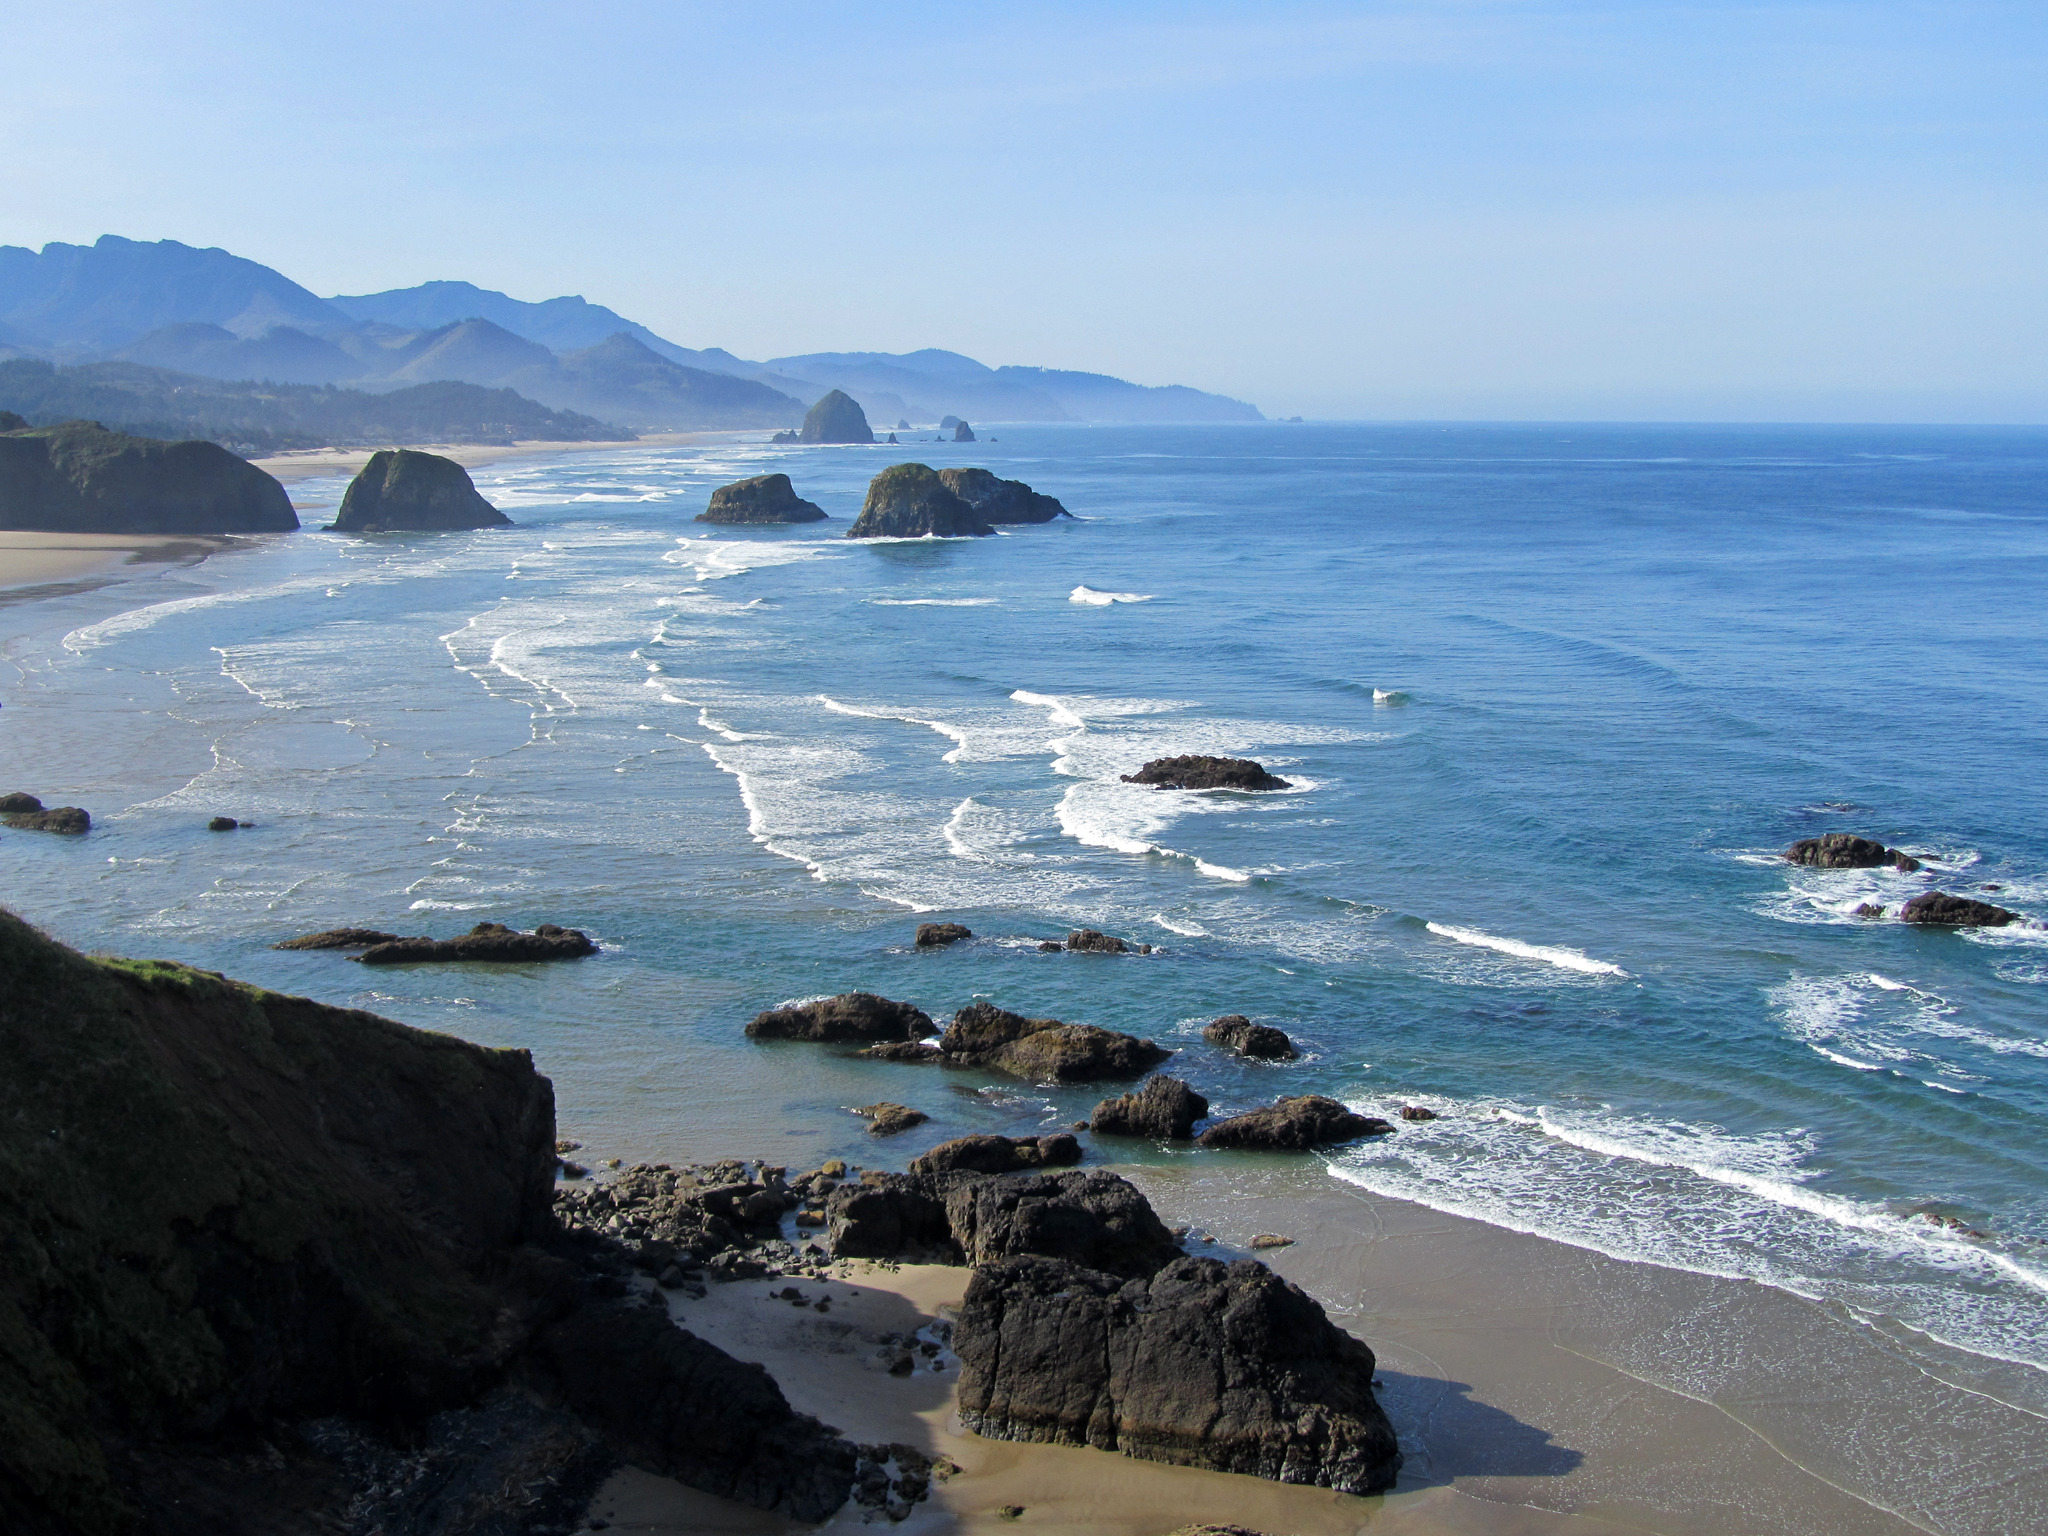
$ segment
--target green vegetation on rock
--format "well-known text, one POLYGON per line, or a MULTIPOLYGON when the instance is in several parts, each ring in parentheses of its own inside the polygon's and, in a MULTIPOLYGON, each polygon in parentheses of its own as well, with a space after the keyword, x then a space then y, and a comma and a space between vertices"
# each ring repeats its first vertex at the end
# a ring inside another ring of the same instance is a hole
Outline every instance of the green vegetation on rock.
POLYGON ((916 462, 892 466, 872 479, 862 511, 846 536, 850 538, 878 538, 954 537, 992 535, 995 530, 971 506, 954 493, 930 467, 916 462))
POLYGON ((54 427, 0 430, 0 528, 90 533, 207 534, 289 531, 300 526, 286 492, 276 479, 209 440, 170 442, 112 431, 93 421, 70 421, 54 427))
POLYGON ((451 459, 410 449, 383 450, 373 455, 347 489, 338 516, 326 531, 439 531, 511 526, 511 521, 476 491, 466 469, 451 459))
POLYGON ((814 404, 806 415, 799 433, 799 441, 812 444, 874 443, 874 434, 862 408, 853 398, 840 390, 833 389, 814 404))

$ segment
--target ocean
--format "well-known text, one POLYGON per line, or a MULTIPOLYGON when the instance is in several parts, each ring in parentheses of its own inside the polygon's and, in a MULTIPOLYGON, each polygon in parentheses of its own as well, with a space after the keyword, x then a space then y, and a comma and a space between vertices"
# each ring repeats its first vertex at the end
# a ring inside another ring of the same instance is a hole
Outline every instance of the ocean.
MULTIPOLYGON (((313 532, 346 481, 297 483, 308 531, 158 575, 1 609, 0 782, 93 812, 87 839, 6 835, 6 903, 71 944, 169 958, 533 1054, 555 1081, 564 1131, 624 1157, 736 1154, 894 1166, 951 1135, 1064 1127, 1101 1096, 744 1039, 746 1020, 785 1000, 867 988, 945 1016, 973 999, 1157 1038, 1220 1113, 1311 1090, 1385 1117, 1417 1104, 1441 1116, 1326 1157, 1329 1179, 1627 1260, 1754 1281, 1812 1299, 2034 1413, 2048 1408, 2048 609, 2048 434, 2035 429, 1340 425, 998 426, 981 443, 819 448, 732 442, 508 458, 475 474, 514 530, 354 539, 313 532), (904 460, 985 466, 1062 498, 1075 519, 978 540, 845 541, 868 477, 904 460), (276 953, 275 940, 340 924, 449 935, 482 920, 580 926, 605 947, 594 961, 530 968, 365 970, 334 953, 276 953), (774 469, 835 520, 783 530, 694 523, 716 484, 774 469), (1268 795, 1155 791, 1120 781, 1149 758, 1186 752, 1255 757, 1292 786, 1268 795), (1927 861, 1919 874, 1795 869, 1780 850, 1828 830, 1873 836, 1927 861), (1980 896, 2024 914, 2006 929, 1926 931, 1890 919, 1924 889, 1980 896), (1204 1044, 1200 1026, 1226 1012, 1280 1025, 1304 1050, 1295 1064, 1244 1064, 1204 1044), (1041 954, 1037 944, 1086 925, 1156 946, 1150 955, 1041 954), (847 1108, 884 1099, 925 1109, 931 1123, 881 1144, 847 1108), (911 948, 917 922, 960 920, 976 938, 939 953, 911 948)), ((1115 1155, 1178 1165, 1204 1154, 1160 1147, 1115 1155)))

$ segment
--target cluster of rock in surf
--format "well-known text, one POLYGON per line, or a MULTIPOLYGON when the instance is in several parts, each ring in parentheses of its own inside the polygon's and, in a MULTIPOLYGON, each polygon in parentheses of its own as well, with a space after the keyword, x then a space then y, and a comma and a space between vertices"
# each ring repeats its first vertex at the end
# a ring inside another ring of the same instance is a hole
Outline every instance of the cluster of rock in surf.
MULTIPOLYGON (((1794 864, 1829 870, 1891 868, 1900 873, 1918 873, 1925 867, 1922 860, 1874 839, 1840 832, 1801 840, 1785 850, 1784 857, 1794 864)), ((1930 926, 2006 926, 2023 920, 2021 914, 1984 901, 1934 890, 1916 895, 1901 905, 1898 916, 1906 923, 1930 926)), ((1856 917, 1881 918, 1887 914, 1883 904, 1865 902, 1855 909, 1856 917)), ((1985 885, 1983 890, 1998 891, 1997 885, 1985 885)))
MULTIPOLYGON (((997 526, 1045 523, 1071 515, 1057 499, 1036 491, 1023 481, 1004 479, 983 468, 948 468, 936 471, 920 463, 893 466, 872 478, 862 510, 846 536, 852 538, 968 537, 993 535, 997 526)), ((829 515, 815 503, 798 496, 787 473, 773 473, 733 482, 715 489, 699 522, 727 525, 787 525, 825 520, 829 515)))
POLYGON ((362 950, 348 958, 371 966, 381 965, 469 961, 524 962, 582 958, 599 952, 599 946, 580 930, 545 922, 529 933, 488 921, 477 924, 466 934, 446 940, 353 927, 328 930, 279 942, 272 947, 283 950, 362 950))

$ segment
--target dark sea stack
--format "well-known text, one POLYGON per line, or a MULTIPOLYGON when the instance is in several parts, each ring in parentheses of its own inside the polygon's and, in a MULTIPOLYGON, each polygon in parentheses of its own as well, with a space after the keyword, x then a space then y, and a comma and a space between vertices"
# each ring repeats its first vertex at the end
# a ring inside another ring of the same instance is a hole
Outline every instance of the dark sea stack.
POLYGON ((971 930, 959 923, 946 922, 920 924, 916 931, 915 947, 919 949, 942 948, 973 937, 971 930))
POLYGON ((1908 923, 1935 926, 2005 926, 2021 920, 2020 914, 1991 904, 1934 890, 1915 897, 1904 904, 1900 911, 1900 919, 1908 923))
POLYGON ((749 1038, 839 1043, 915 1042, 936 1032, 931 1018, 915 1006, 864 992, 854 992, 759 1013, 745 1028, 749 1038))
POLYGON ((6 815, 0 819, 7 827, 19 830, 43 831, 66 835, 80 835, 90 831, 91 821, 89 814, 79 807, 57 807, 6 815))
POLYGON ((543 923, 531 932, 522 932, 497 923, 487 922, 476 925, 469 933, 448 941, 425 938, 402 938, 374 944, 353 958, 367 965, 468 962, 501 962, 510 963, 579 959, 599 952, 599 947, 581 931, 543 923))
POLYGON ((930 1117, 923 1112, 892 1102, 882 1102, 857 1108, 854 1113, 870 1120, 869 1133, 878 1136, 895 1135, 927 1122, 930 1117))
MULTIPOLYGON (((366 948, 377 945, 405 942, 404 936, 380 930, 348 927, 322 931, 279 942, 271 947, 281 950, 316 950, 366 948)), ((422 939, 417 942, 432 942, 422 939)))
POLYGON ((1090 1129, 1097 1134, 1172 1140, 1191 1140, 1193 1123, 1208 1116, 1209 1101, 1182 1080, 1155 1073, 1137 1091, 1098 1102, 1090 1119, 1090 1129))
POLYGON ((985 1174, 1005 1174, 1031 1169, 1070 1166, 1081 1162, 1082 1152, 1077 1139, 1069 1133, 1059 1132, 1040 1136, 1013 1138, 996 1135, 972 1135, 944 1142, 910 1163, 911 1174, 934 1174, 961 1171, 985 1174))
POLYGON ((995 529, 943 483, 938 474, 924 464, 908 463, 890 467, 872 479, 861 513, 848 531, 847 538, 895 538, 991 536, 995 529))
POLYGON ((938 471, 941 481, 989 523, 999 525, 1038 524, 1072 516, 1056 498, 1035 491, 1023 481, 1001 479, 984 468, 948 468, 938 471))
POLYGON ((1166 788, 1194 790, 1222 789, 1246 791, 1274 791, 1291 787, 1289 781, 1270 774, 1255 760, 1185 755, 1152 760, 1143 765, 1137 773, 1119 776, 1123 782, 1166 788))
POLYGON ((1784 856, 1789 862, 1823 869, 1867 869, 1890 865, 1902 872, 1914 872, 1921 868, 1920 861, 1901 851, 1871 839, 1845 833, 1830 833, 1820 837, 1801 840, 1786 850, 1784 856))
POLYGON ((711 493, 708 509, 694 519, 699 522, 732 525, 793 524, 825 520, 828 516, 819 506, 796 495, 788 474, 774 473, 741 480, 717 488, 711 493))
POLYGON ((1122 954, 1129 952, 1130 948, 1123 939, 1090 929, 1071 931, 1064 942, 1064 948, 1069 951, 1089 953, 1122 954))
POLYGON ((971 426, 963 420, 955 424, 953 432, 953 442, 973 442, 977 440, 971 426))
POLYGON ((0 815, 9 815, 42 811, 44 807, 42 801, 36 796, 22 791, 0 795, 0 815))
POLYGON ((992 1067, 1033 1082, 1050 1083, 1138 1077, 1172 1055, 1153 1042, 1117 1032, 1045 1018, 1026 1018, 983 1000, 957 1012, 939 1044, 945 1060, 956 1065, 992 1067))
POLYGON ((1196 1138, 1202 1147, 1216 1149, 1302 1151, 1392 1132, 1393 1126, 1385 1120, 1356 1114, 1334 1099, 1312 1095, 1280 1099, 1273 1105, 1216 1122, 1196 1138))
POLYGON ((1203 1028, 1204 1039, 1236 1054, 1257 1060, 1293 1060, 1299 1055, 1287 1034, 1275 1027, 1256 1024, 1245 1016, 1233 1014, 1219 1017, 1203 1028))
POLYGON ((172 442, 111 431, 96 422, 74 421, 53 427, 0 432, 0 530, 44 530, 77 533, 172 535, 252 534, 295 530, 300 526, 284 487, 270 475, 208 440, 172 442))
POLYGON ((798 440, 806 444, 872 444, 875 440, 873 431, 860 405, 850 396, 838 389, 833 389, 810 408, 798 434, 798 440))
POLYGON ((324 531, 341 532, 392 531, 447 531, 512 526, 511 520, 492 506, 475 489, 465 468, 449 458, 409 449, 377 451, 347 488, 337 520, 324 531))
POLYGON ((1028 1255, 977 1268, 959 1312, 952 1342, 962 1361, 957 1407, 962 1425, 986 1438, 1088 1446, 1144 1459, 1366 1494, 1391 1487, 1402 1460, 1393 1431, 1371 1390, 1376 1361, 1371 1349, 1330 1322, 1318 1302, 1256 1261, 1182 1257, 1145 1279, 1127 1279, 1056 1259, 1028 1255))

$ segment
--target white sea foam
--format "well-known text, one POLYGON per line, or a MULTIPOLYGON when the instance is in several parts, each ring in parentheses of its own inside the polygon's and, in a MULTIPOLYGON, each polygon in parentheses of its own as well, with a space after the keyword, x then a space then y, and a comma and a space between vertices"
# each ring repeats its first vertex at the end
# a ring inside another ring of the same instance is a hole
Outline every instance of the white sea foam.
POLYGON ((955 598, 951 599, 931 598, 907 599, 872 598, 865 600, 872 606, 927 606, 950 607, 985 606, 998 604, 1000 599, 989 597, 985 598, 955 598))
POLYGON ((688 537, 678 540, 679 547, 663 555, 662 561, 690 566, 697 581, 721 580, 759 569, 814 560, 844 558, 844 554, 829 545, 816 542, 739 540, 727 541, 688 537))
POLYGON ((864 718, 892 720, 925 727, 955 742, 954 747, 942 756, 941 761, 956 764, 967 745, 967 736, 958 726, 910 714, 890 711, 865 709, 845 704, 823 694, 815 696, 829 711, 864 718))
POLYGON ((1567 947, 1535 945, 1518 940, 1494 936, 1477 930, 1431 922, 1425 923, 1428 931, 1463 944, 1490 949, 1519 958, 1533 960, 1581 973, 1625 977, 1629 974, 1618 965, 1588 957, 1581 951, 1567 947))
POLYGON ((1408 703, 1411 698, 1407 692, 1397 689, 1383 689, 1375 687, 1372 694, 1374 704, 1379 705, 1398 705, 1408 703))
POLYGON ((1149 920, 1159 926, 1179 935, 1191 937, 1209 937, 1209 930, 1196 923, 1184 921, 1176 922, 1159 913, 1154 913, 1149 920))
POLYGON ((1114 604, 1133 604, 1152 601, 1154 595, 1103 591, 1080 585, 1073 589, 1068 600, 1072 603, 1097 606, 1108 606, 1114 604))

